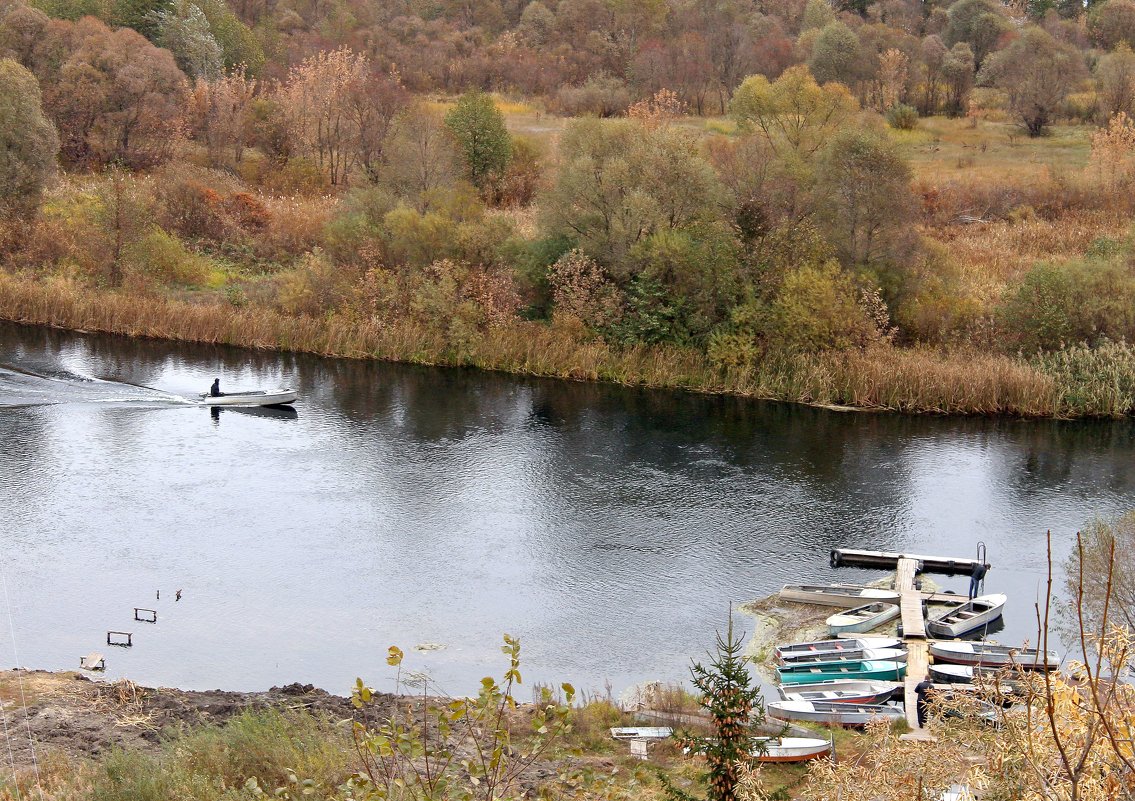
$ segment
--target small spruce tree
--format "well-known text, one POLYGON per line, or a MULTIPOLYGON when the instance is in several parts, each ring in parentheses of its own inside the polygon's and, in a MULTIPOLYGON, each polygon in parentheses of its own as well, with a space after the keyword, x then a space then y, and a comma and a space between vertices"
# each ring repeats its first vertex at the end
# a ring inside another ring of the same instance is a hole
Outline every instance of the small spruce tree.
MULTIPOLYGON (((744 634, 734 636, 731 608, 726 635, 716 632, 716 653, 711 655, 708 667, 697 661, 691 666, 692 682, 700 694, 700 702, 712 720, 713 736, 705 737, 683 734, 679 739, 680 744, 694 753, 704 754, 708 765, 707 801, 736 801, 741 767, 754 761, 753 752, 761 748, 761 742, 753 739, 758 736, 757 727, 764 722, 765 714, 763 698, 759 689, 753 686, 743 653, 744 634)), ((695 801, 694 797, 676 788, 662 777, 668 796, 675 801, 695 801)))

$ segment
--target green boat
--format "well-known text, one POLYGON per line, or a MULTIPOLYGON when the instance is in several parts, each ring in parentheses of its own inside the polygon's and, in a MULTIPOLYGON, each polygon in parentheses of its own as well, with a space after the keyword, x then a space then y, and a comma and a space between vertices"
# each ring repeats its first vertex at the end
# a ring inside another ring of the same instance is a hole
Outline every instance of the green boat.
POLYGON ((844 679, 872 679, 894 681, 901 681, 905 673, 906 664, 901 662, 868 660, 845 660, 845 661, 784 666, 777 668, 778 676, 782 684, 795 684, 844 679))

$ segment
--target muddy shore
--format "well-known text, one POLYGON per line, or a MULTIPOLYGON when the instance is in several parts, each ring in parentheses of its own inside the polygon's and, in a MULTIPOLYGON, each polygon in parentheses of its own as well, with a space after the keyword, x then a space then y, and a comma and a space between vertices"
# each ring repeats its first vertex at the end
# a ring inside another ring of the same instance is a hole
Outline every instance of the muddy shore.
MULTIPOLYGON (((16 770, 33 765, 33 755, 40 760, 48 751, 61 752, 71 757, 96 757, 115 747, 133 750, 157 750, 164 734, 225 721, 249 709, 305 710, 345 721, 353 719, 357 713, 348 698, 332 695, 311 685, 292 684, 259 692, 189 691, 166 688, 144 688, 129 681, 105 682, 90 679, 82 673, 27 670, 0 671, 0 732, 6 733, 5 752, 10 748, 16 770)), ((393 708, 396 696, 376 693, 378 709, 393 708)))

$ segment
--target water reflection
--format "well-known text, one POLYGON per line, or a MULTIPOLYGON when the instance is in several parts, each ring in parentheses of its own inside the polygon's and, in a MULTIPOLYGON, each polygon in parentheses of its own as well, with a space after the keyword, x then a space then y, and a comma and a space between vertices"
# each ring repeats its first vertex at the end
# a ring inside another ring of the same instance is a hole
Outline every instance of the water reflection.
MULTIPOLYGON (((385 647, 438 641, 447 648, 411 657, 456 691, 500 667, 495 645, 503 631, 522 636, 529 679, 572 680, 585 687, 684 677, 690 656, 704 653, 730 602, 751 600, 790 582, 870 580, 880 573, 830 569, 827 552, 838 545, 972 556, 980 540, 990 545, 989 591, 1008 593, 1002 640, 1034 639, 1032 605, 1044 574, 1044 530, 1053 529, 1061 559, 1076 529, 1094 515, 1122 510, 1131 503, 1135 430, 1130 422, 1087 424, 846 414, 738 399, 345 360, 333 360, 0 326, 0 535, 19 604, 16 619, 25 663, 65 668, 128 609, 158 588, 185 587, 187 596, 128 654, 115 655, 109 674, 180 686, 254 688, 300 680, 342 691, 360 674, 380 684, 385 647), (218 374, 228 386, 296 386, 300 398, 293 410, 214 408, 208 425, 200 407, 174 401, 200 394, 218 374), (3 404, 29 388, 5 374, 32 376, 41 406, 3 404)), ((964 593, 965 576, 939 580, 964 593)))

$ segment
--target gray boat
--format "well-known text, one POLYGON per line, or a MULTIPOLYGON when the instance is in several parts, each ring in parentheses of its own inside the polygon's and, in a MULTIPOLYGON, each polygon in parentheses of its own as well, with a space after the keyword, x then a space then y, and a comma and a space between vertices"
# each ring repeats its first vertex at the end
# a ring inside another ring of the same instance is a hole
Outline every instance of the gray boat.
POLYGON ((767 714, 774 719, 786 721, 804 721, 816 723, 827 723, 845 726, 864 726, 875 720, 885 720, 892 721, 906 718, 902 707, 879 704, 859 704, 822 701, 778 701, 767 703, 767 714))

